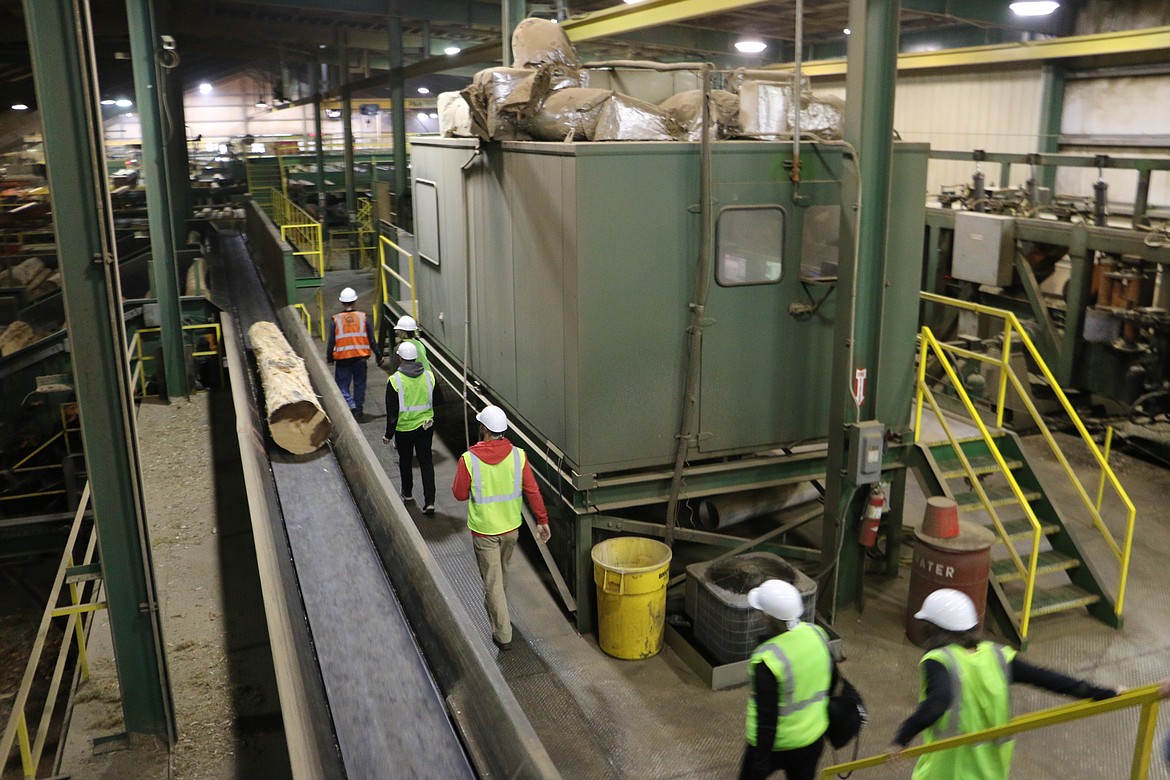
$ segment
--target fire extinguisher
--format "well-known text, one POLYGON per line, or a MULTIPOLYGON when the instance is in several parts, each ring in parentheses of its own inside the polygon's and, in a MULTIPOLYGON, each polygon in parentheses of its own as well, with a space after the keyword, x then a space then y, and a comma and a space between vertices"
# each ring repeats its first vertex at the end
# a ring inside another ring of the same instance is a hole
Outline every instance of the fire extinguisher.
POLYGON ((869 495, 860 526, 859 541, 862 546, 870 548, 875 546, 881 519, 885 506, 885 497, 879 484, 874 486, 869 495))

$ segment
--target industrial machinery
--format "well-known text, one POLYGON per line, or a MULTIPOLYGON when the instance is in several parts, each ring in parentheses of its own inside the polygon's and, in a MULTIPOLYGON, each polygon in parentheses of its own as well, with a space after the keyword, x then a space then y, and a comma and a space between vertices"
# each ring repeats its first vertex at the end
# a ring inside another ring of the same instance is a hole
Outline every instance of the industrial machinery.
MULTIPOLYGON (((763 532, 755 547, 795 561, 820 561, 818 546, 791 536, 775 538, 777 504, 763 509, 768 523, 707 530, 686 512, 686 501, 715 496, 749 507, 756 491, 823 480, 826 470, 834 322, 846 305, 835 290, 839 244, 853 244, 843 214, 858 202, 851 149, 837 140, 804 141, 796 158, 789 143, 718 136, 707 144, 693 141, 488 141, 466 138, 415 139, 412 143, 414 234, 396 233, 398 244, 417 246, 413 272, 422 334, 437 350, 432 362, 474 405, 488 399, 506 407, 552 500, 554 556, 580 630, 592 630, 590 547, 606 533, 664 536, 663 509, 675 498, 684 505, 675 538, 707 551, 733 548, 763 532), (700 431, 684 463, 676 463, 682 409, 696 403, 700 431), (692 308, 702 306, 702 335, 695 383, 687 382, 692 308), (707 197, 711 203, 710 277, 696 280, 696 260, 705 241, 701 207, 707 197), (696 289, 710 285, 706 301, 696 305, 696 289)), ((918 219, 928 149, 923 144, 897 143, 894 150, 880 362, 868 369, 883 423, 869 464, 875 478, 901 485, 905 473, 896 451, 883 460, 886 429, 895 443, 906 431, 913 376, 915 318, 922 240, 918 219)), ((641 71, 629 79, 617 67, 608 79, 657 94, 686 74, 641 71)), ((895 487, 892 518, 901 511, 901 491, 895 487)), ((405 311, 391 300, 389 318, 405 311)))

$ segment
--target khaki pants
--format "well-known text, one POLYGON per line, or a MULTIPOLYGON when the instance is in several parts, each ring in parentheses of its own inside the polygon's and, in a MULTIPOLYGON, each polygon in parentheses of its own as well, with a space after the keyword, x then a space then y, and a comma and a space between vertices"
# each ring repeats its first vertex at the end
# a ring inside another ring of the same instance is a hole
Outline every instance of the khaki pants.
POLYGON ((493 635, 499 643, 510 643, 512 639, 512 629, 506 597, 507 573, 508 565, 519 538, 519 528, 507 533, 495 536, 473 536, 473 545, 479 569, 484 585, 484 602, 492 627, 493 635))

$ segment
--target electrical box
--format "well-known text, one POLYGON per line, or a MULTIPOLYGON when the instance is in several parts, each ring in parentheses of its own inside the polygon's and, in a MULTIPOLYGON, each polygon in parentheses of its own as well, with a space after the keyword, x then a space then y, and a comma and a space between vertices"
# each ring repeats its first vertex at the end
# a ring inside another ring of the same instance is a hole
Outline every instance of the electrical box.
POLYGON ((955 213, 954 228, 954 237, 951 274, 954 278, 997 287, 1006 287, 1011 283, 1015 250, 1014 233, 1014 218, 976 212, 965 211, 955 213))
POLYGON ((851 482, 856 485, 865 485, 879 483, 881 475, 885 438, 885 426, 877 421, 866 421, 851 426, 849 432, 847 473, 851 482))

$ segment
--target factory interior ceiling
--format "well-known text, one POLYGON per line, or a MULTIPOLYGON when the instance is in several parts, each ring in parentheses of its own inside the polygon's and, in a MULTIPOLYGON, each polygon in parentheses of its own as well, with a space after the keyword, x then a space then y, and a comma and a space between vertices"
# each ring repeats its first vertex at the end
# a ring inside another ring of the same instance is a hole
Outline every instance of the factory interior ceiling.
MULTIPOLYGON (((249 71, 278 82, 283 68, 306 67, 313 61, 336 62, 342 51, 348 52, 352 72, 369 79, 387 71, 388 10, 395 5, 401 10, 404 64, 409 67, 429 58, 447 58, 429 69, 466 80, 475 70, 500 62, 496 46, 501 38, 501 3, 472 0, 212 0, 192 4, 155 0, 158 30, 174 37, 182 60, 180 74, 188 86, 249 71), (441 52, 450 46, 469 51, 470 56, 448 57, 441 52)), ((576 42, 584 60, 641 58, 668 61, 703 59, 725 66, 764 66, 792 61, 797 3, 713 0, 694 4, 696 15, 676 22, 576 42), (733 43, 746 35, 769 44, 762 54, 746 56, 734 51, 733 43)), ((903 38, 934 34, 948 47, 1002 42, 1070 33, 1075 1, 1051 16, 1030 20, 1011 15, 1004 0, 902 0, 900 21, 903 38)), ((0 136, 15 104, 36 105, 21 0, 0 0, 0 136)), ((102 93, 132 91, 125 0, 76 0, 77 7, 90 7, 102 93)), ((844 55, 849 0, 804 0, 802 21, 805 58, 812 59, 844 55)), ((557 0, 547 3, 526 3, 529 16, 576 20, 586 14, 623 14, 669 5, 665 0, 650 0, 634 6, 611 0, 557 0)), ((380 97, 376 86, 367 94, 380 97)))

